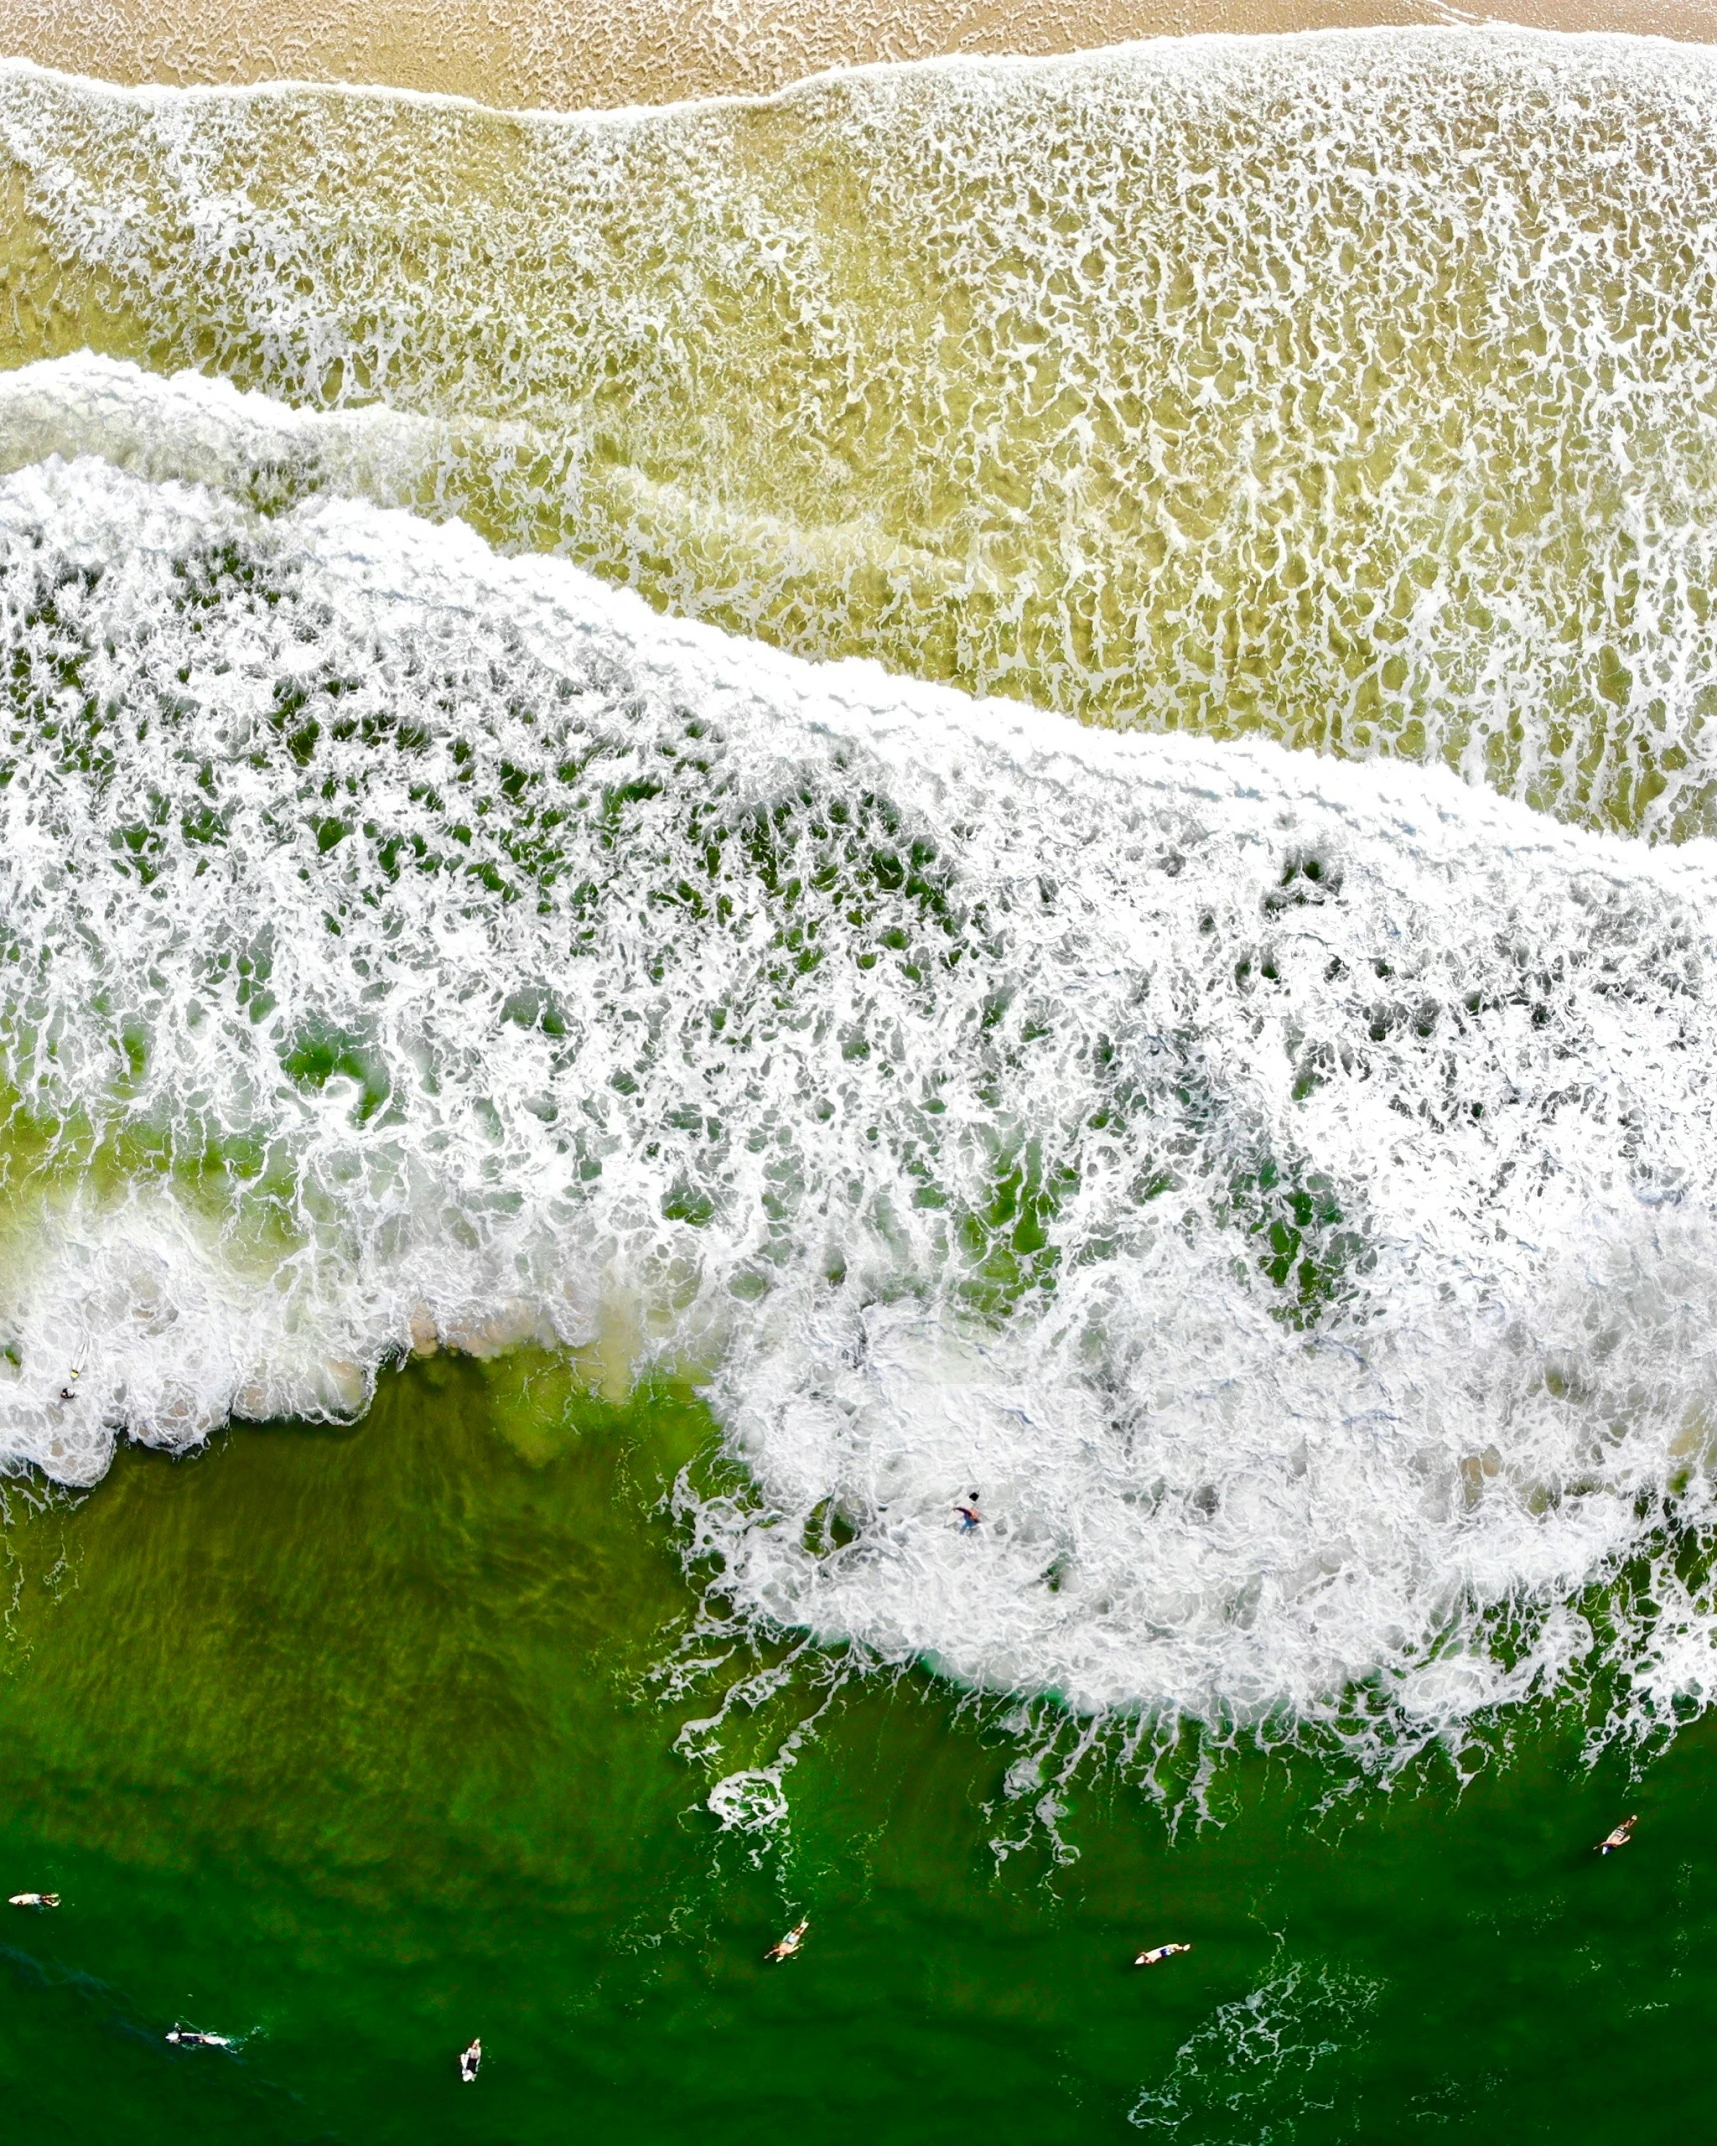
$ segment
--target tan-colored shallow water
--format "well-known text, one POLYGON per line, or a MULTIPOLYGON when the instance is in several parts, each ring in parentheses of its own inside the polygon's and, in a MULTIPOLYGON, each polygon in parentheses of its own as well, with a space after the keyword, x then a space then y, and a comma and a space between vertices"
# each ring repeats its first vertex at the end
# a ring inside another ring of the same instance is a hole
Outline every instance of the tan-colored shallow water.
POLYGON ((774 90, 817 71, 848 65, 956 54, 1056 54, 1152 36, 1508 20, 1547 28, 1646 32, 1705 42, 1717 35, 1713 0, 1520 0, 1471 10, 1442 0, 495 0, 446 6, 435 0, 196 0, 171 10, 120 0, 0 0, 0 52, 120 82, 227 83, 285 78, 374 83, 463 95, 494 105, 578 108, 774 90))
MULTIPOLYGON (((670 609, 815 657, 852 655, 1115 726, 1265 736, 1346 756, 1434 758, 1566 818, 1676 840, 1717 826, 1703 735, 1717 708, 1711 500, 1717 497, 1716 276, 1703 234, 1717 189, 1717 51, 1652 43, 1419 30, 1194 46, 1166 42, 1088 59, 828 78, 771 104, 562 120, 302 89, 263 96, 114 95, 20 70, 0 83, 0 137, 16 186, 0 350, 14 365, 84 346, 167 373, 191 365, 332 419, 371 443, 334 486, 465 518, 506 548, 555 550, 670 609)), ((16 420, 25 461, 54 441, 132 455, 78 387, 73 432, 16 420)), ((159 433, 110 380, 114 424, 159 433)))

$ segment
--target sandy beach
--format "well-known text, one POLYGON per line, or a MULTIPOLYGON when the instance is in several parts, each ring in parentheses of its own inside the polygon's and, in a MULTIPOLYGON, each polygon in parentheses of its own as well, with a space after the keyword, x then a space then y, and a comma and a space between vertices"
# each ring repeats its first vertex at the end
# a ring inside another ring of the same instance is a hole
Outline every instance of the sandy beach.
POLYGON ((285 78, 374 83, 469 96, 494 105, 570 108, 658 102, 726 93, 765 94, 828 67, 956 54, 1055 54, 1152 36, 1511 21, 1549 29, 1642 32, 1701 42, 1717 38, 1717 0, 1519 0, 1502 10, 1470 11, 1439 0, 491 0, 483 6, 410 0, 197 0, 181 14, 126 0, 0 0, 0 50, 59 68, 122 82, 233 83, 285 78))

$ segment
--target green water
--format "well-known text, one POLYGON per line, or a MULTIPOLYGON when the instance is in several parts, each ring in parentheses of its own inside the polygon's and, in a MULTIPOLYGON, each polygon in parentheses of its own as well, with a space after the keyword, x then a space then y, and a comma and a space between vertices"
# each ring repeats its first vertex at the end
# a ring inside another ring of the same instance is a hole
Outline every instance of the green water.
POLYGON ((788 1829, 760 1850, 720 1835, 701 1803, 708 1777, 672 1749, 691 1703, 664 1704, 641 1679, 694 1609, 660 1493, 706 1434, 697 1406, 668 1396, 623 1409, 572 1399, 550 1365, 440 1359, 391 1377, 356 1431, 246 1430, 181 1463, 135 1450, 75 1509, 14 1510, 7 1536, 13 1599, 0 1694, 0 1880, 63 1892, 60 1911, 0 1923, 0 2079, 17 2141, 80 2140, 751 2140, 773 2129, 827 2141, 1091 2141, 1141 2135, 1211 2143, 1449 2135, 1594 2141, 1680 2137, 1704 2098, 1702 2034, 1717 1999, 1713 1731, 1694 1728, 1632 1785, 1615 1759, 1588 1773, 1547 1724, 1459 1796, 1436 1774, 1322 1809, 1319 1769, 1248 1762, 1217 1781, 1219 1824, 1171 1830, 1138 1792, 1088 1781, 1070 1793, 1062 1863, 1042 1839, 999 1861, 990 1843, 1020 1818, 990 1810, 1011 1754, 936 1686, 860 1687, 838 1699, 791 1773, 788 1829), (167 2047, 175 2018, 248 2038, 237 2055, 167 2047), (1590 1845, 1625 1810, 1642 1814, 1635 1845, 1601 1861, 1590 1845), (801 1913, 812 1929, 798 1961, 768 1968, 763 1951, 801 1913), (487 2062, 475 2088, 458 2084, 454 2053, 480 2032, 487 2062), (1193 1954, 1138 1973, 1131 1952, 1173 1938, 1193 1954))

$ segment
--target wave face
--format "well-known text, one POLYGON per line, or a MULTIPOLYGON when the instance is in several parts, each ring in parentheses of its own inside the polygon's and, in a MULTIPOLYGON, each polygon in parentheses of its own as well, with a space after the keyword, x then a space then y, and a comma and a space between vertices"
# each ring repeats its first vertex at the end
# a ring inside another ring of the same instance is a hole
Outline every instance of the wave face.
MULTIPOLYGON (((697 1533, 740 1609, 987 1685, 1180 1723, 1333 1723, 1379 1750, 1459 1725, 1490 1704, 1605 1672, 1633 1723, 1704 1697, 1715 1629, 1695 1556, 1713 1513, 1713 853, 1594 836, 1427 770, 1352 767, 1263 745, 1117 736, 847 664, 823 668, 656 613, 559 560, 500 558, 467 529, 321 498, 265 516, 240 495, 54 456, 0 480, 0 599, 8 691, 0 802, 0 1074, 9 1100, 0 1237, 0 1436, 10 1460, 88 1482, 120 1433, 179 1446, 225 1417, 352 1412, 392 1352, 535 1339, 702 1375, 752 1491, 704 1504, 697 1533), (950 1508, 975 1489, 985 1520, 962 1537, 950 1508)), ((304 453, 381 452, 220 386, 149 383, 84 358, 12 383, 11 421, 154 395, 153 437, 276 471, 304 453)))
POLYGON ((12 66, 0 72, 0 143, 8 160, 7 347, 15 364, 87 346, 167 373, 189 365, 318 412, 378 404, 424 421, 437 444, 415 464, 350 477, 373 500, 465 516, 503 547, 553 549, 667 606, 817 657, 850 654, 1108 723, 1436 761, 1573 822, 1676 839, 1716 828, 1710 739, 1717 406, 1717 54, 1635 40, 1408 33, 1152 46, 1067 62, 882 71, 814 84, 774 102, 598 117, 527 116, 338 91, 117 93, 12 66))

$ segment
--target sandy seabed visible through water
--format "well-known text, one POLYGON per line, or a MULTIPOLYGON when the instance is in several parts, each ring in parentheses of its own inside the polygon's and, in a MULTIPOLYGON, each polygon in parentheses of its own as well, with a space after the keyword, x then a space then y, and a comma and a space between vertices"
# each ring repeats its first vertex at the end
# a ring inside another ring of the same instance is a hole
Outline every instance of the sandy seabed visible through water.
POLYGON ((165 11, 129 0, 0 0, 0 52, 121 83, 211 84, 287 80, 363 83, 466 96, 497 107, 600 108, 733 94, 765 96, 822 70, 945 56, 1054 55, 1147 38, 1419 25, 1457 28, 1498 20, 1555 30, 1629 32, 1707 43, 1717 36, 1717 7, 1709 0, 1510 0, 1498 7, 1468 8, 1447 0, 497 0, 495 5, 444 7, 431 0, 256 0, 251 6, 211 0, 165 11))

